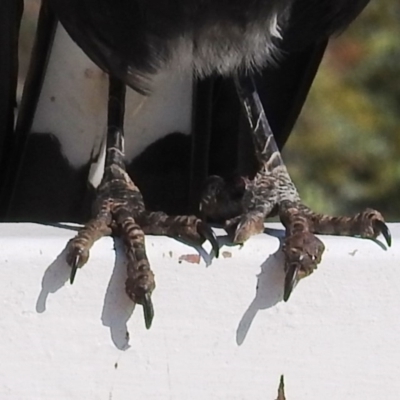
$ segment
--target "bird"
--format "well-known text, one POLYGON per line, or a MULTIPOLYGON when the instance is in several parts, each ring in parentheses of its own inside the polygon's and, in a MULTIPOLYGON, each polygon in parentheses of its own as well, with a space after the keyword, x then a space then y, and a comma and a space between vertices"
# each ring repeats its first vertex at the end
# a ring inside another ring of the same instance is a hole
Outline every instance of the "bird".
POLYGON ((103 178, 97 190, 94 216, 67 246, 67 260, 72 269, 70 280, 74 281, 77 270, 87 262, 91 245, 103 235, 113 233, 122 237, 128 261, 127 295, 136 303, 143 305, 146 327, 150 328, 154 315, 151 294, 155 287, 155 279, 146 255, 144 234, 167 234, 198 242, 209 240, 217 256, 219 248, 215 234, 205 222, 196 215, 170 216, 163 212, 147 210, 141 192, 126 172, 124 157, 124 131, 126 86, 149 99, 154 95, 158 76, 171 68, 178 73, 191 73, 198 80, 228 80, 235 88, 253 145, 251 156, 257 165, 250 178, 228 182, 216 177, 206 180, 201 200, 201 211, 204 217, 219 215, 219 210, 233 209, 233 214, 223 218, 226 229, 232 232, 232 242, 242 244, 252 236, 263 231, 265 218, 277 213, 286 230, 282 248, 285 258, 284 301, 288 300, 298 281, 313 272, 321 259, 325 247, 315 233, 330 233, 374 238, 381 234, 391 243, 390 232, 381 213, 370 208, 352 217, 332 217, 315 213, 303 204, 282 160, 279 149, 284 144, 299 113, 328 41, 331 36, 344 30, 363 10, 369 0, 252 0, 247 2, 233 0, 46 0, 49 7, 71 37, 93 62, 109 75, 107 122, 107 153, 103 178), (230 190, 228 185, 240 183, 238 188, 230 190), (288 100, 288 93, 297 94, 288 100))

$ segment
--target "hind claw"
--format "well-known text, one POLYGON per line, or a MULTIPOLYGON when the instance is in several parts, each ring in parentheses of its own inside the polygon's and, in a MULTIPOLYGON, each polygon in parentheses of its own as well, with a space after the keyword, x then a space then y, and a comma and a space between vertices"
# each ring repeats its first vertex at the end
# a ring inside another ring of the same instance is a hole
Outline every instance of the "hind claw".
POLYGON ((207 224, 203 222, 199 222, 197 225, 197 231, 202 238, 209 241, 211 244, 216 258, 220 257, 219 256, 219 244, 216 236, 213 230, 207 224))

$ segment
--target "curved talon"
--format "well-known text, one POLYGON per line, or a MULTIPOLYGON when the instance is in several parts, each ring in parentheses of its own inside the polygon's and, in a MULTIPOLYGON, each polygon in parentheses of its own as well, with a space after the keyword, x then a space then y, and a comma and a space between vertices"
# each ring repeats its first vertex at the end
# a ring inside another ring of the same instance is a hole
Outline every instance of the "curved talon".
POLYGON ((150 294, 146 293, 144 296, 142 304, 143 308, 145 323, 146 329, 150 329, 154 315, 154 309, 150 294))
POLYGON ((286 274, 285 279, 284 290, 284 294, 283 298, 285 302, 287 302, 292 292, 298 281, 298 279, 297 278, 300 266, 297 264, 290 266, 286 274))
POLYGON ((201 221, 197 225, 197 230, 200 236, 201 236, 206 240, 208 240, 211 244, 216 258, 220 257, 219 256, 219 244, 216 236, 213 230, 205 223, 201 221))
POLYGON ((74 282, 74 281, 79 264, 79 259, 80 257, 78 253, 74 258, 71 264, 70 282, 71 286, 74 282))
POLYGON ((388 227, 383 221, 379 220, 375 220, 374 222, 375 228, 381 232, 385 239, 387 243, 388 247, 391 247, 392 239, 391 233, 388 227))

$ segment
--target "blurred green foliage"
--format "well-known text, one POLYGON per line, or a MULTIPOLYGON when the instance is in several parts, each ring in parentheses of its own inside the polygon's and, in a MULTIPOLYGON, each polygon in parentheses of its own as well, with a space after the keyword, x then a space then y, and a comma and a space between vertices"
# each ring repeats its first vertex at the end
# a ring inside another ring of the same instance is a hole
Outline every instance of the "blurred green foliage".
POLYGON ((400 2, 396 0, 374 0, 356 22, 338 38, 332 40, 301 116, 284 152, 284 158, 294 181, 306 203, 317 211, 350 214, 366 207, 372 207, 380 210, 388 220, 400 220, 400 2))

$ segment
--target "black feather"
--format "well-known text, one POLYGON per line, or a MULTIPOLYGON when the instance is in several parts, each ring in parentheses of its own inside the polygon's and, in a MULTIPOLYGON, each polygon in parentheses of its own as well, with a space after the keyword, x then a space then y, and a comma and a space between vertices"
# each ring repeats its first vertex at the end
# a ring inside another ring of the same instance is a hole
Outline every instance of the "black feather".
POLYGON ((172 59, 177 59, 181 68, 192 67, 197 74, 204 76, 216 73, 227 75, 238 70, 250 70, 259 69, 279 58, 279 48, 286 50, 297 46, 305 47, 325 39, 329 35, 345 27, 366 6, 367 0, 349 1, 345 0, 184 0, 50 0, 58 16, 73 39, 101 68, 118 77, 140 92, 146 92, 151 86, 151 76, 162 68, 167 68, 172 59), (282 40, 278 37, 276 23, 277 20, 282 40))
POLYGON ((3 181, 3 174, 8 161, 7 157, 14 138, 14 111, 16 108, 16 97, 18 66, 18 41, 20 24, 22 16, 23 4, 22 0, 5 0, 0 2, 0 98, 0 181, 3 181))

